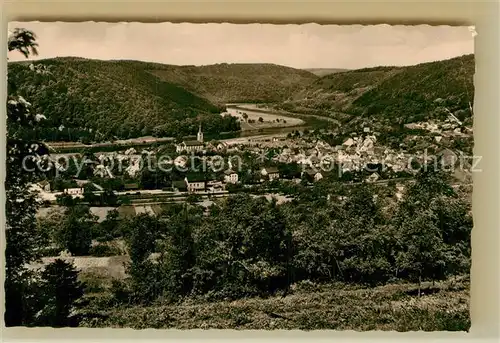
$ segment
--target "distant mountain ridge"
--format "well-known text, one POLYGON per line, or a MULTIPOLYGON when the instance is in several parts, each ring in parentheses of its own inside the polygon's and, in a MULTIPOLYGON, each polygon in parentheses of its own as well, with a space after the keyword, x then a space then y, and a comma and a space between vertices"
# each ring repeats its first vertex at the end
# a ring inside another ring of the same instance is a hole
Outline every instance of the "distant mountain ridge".
POLYGON ((303 69, 314 74, 320 77, 322 77, 328 75, 337 73, 342 72, 348 71, 350 69, 338 68, 305 68, 303 69))

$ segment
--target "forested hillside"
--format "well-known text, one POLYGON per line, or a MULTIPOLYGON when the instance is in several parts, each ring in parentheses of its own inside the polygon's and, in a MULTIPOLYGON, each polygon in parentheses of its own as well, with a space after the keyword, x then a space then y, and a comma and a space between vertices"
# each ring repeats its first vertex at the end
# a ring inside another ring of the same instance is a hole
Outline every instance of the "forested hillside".
POLYGON ((198 67, 194 66, 183 66, 176 68, 165 68, 157 69, 152 72, 163 80, 174 82, 216 103, 221 104, 232 102, 268 102, 283 101, 318 78, 308 71, 272 64, 229 64, 223 63, 198 67))
POLYGON ((48 118, 35 132, 25 133, 40 139, 97 141, 153 135, 160 136, 178 136, 195 134, 201 117, 206 134, 239 130, 239 124, 234 118, 218 116, 225 103, 236 102, 273 103, 275 107, 293 112, 333 117, 345 124, 369 121, 380 128, 445 116, 452 113, 461 120, 470 119, 474 93, 473 79, 474 69, 474 55, 466 55, 448 60, 403 67, 379 67, 340 72, 319 77, 308 71, 270 64, 220 64, 204 66, 178 66, 132 61, 104 61, 75 58, 59 58, 39 61, 48 67, 50 76, 30 72, 30 63, 9 63, 9 79, 22 89, 23 96, 32 100, 34 109, 48 118))
POLYGON ((42 76, 30 70, 30 63, 9 63, 9 83, 14 83, 21 89, 24 97, 32 101, 35 110, 47 118, 36 131, 27 133, 40 139, 53 140, 106 140, 116 138, 128 138, 154 134, 170 136, 195 133, 198 128, 198 117, 202 119, 206 133, 238 130, 240 125, 230 118, 222 118, 219 114, 221 109, 205 99, 173 83, 160 80, 149 71, 155 64, 127 61, 103 61, 74 58, 58 58, 38 62, 48 67, 50 74, 42 76))
POLYGON ((474 55, 465 55, 460 57, 447 60, 420 64, 406 67, 375 67, 331 74, 318 79, 303 90, 296 93, 293 98, 278 106, 286 110, 334 117, 341 120, 345 123, 355 118, 360 118, 370 119, 374 122, 392 124, 401 122, 405 123, 428 119, 452 112, 461 120, 470 117, 474 94, 473 76, 474 72, 474 55))
POLYGON ((301 70, 270 64, 222 64, 203 66, 177 66, 135 61, 104 61, 79 58, 55 58, 38 62, 48 67, 50 74, 41 76, 31 71, 29 62, 9 63, 9 78, 22 90, 25 97, 32 99, 35 110, 49 119, 34 132, 25 133, 46 140, 72 140, 99 141, 117 138, 129 138, 148 135, 171 136, 194 134, 197 130, 200 116, 206 134, 239 130, 239 124, 232 118, 218 116, 226 102, 270 102, 282 101, 317 78, 314 74, 301 70))

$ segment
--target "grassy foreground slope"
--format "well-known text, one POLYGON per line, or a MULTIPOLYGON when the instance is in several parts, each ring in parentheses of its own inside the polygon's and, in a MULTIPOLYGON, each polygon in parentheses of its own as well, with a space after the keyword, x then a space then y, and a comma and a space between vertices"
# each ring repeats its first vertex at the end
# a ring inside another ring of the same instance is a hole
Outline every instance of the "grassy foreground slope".
POLYGON ((335 117, 345 122, 360 117, 390 124, 423 120, 446 114, 448 110, 463 120, 470 117, 474 94, 473 76, 475 68, 473 55, 465 55, 451 59, 403 67, 380 67, 360 69, 332 74, 319 78, 308 87, 296 93, 292 99, 283 103, 280 107, 292 111, 335 117))
POLYGON ((416 284, 395 284, 371 288, 367 288, 339 284, 321 285, 310 283, 298 284, 291 293, 285 297, 278 296, 265 299, 255 298, 216 302, 188 300, 176 305, 157 305, 145 307, 118 307, 100 312, 99 316, 85 322, 82 326, 97 327, 129 327, 138 329, 153 328, 198 329, 255 329, 346 330, 364 331, 368 330, 425 331, 466 331, 470 328, 469 307, 469 280, 461 280, 454 282, 450 280, 433 285, 429 282, 421 297, 416 296, 416 284))

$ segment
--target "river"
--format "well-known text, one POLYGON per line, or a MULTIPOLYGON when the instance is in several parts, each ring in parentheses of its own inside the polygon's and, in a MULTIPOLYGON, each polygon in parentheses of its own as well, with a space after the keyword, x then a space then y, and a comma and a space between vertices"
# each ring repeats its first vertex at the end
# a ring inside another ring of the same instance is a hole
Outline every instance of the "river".
POLYGON ((266 107, 260 107, 256 104, 246 103, 232 103, 226 105, 226 112, 234 116, 241 117, 243 113, 247 113, 249 119, 254 119, 256 122, 261 116, 265 121, 268 119, 267 126, 266 123, 259 128, 259 124, 254 124, 255 128, 248 128, 249 124, 243 123, 246 126, 239 132, 223 134, 215 139, 226 141, 252 137, 261 138, 272 137, 278 135, 284 135, 296 131, 303 131, 314 127, 309 123, 310 119, 314 119, 318 122, 328 122, 338 124, 338 120, 328 117, 324 117, 316 115, 306 114, 301 114, 274 110, 266 107), (281 121, 278 123, 269 123, 277 118, 281 121))
POLYGON ((295 113, 284 111, 279 111, 263 106, 259 104, 245 103, 234 103, 230 104, 226 104, 227 109, 238 109, 250 111, 272 115, 286 116, 294 118, 314 118, 319 120, 332 122, 337 124, 341 124, 336 119, 329 117, 310 114, 303 114, 295 113))

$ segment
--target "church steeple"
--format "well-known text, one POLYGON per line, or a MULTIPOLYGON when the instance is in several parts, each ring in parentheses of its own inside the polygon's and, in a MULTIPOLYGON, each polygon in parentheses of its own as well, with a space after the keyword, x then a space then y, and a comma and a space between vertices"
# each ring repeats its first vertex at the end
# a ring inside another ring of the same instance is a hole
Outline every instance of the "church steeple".
POLYGON ((197 140, 202 143, 203 143, 203 134, 201 124, 200 122, 199 126, 199 130, 197 136, 197 140))

